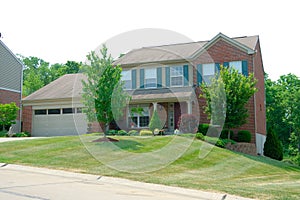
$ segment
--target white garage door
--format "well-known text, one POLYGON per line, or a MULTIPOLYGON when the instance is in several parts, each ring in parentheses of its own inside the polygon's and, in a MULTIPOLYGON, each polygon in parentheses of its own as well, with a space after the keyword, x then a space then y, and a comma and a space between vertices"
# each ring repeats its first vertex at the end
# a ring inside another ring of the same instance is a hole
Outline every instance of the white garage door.
POLYGON ((52 109, 42 109, 34 110, 33 113, 32 136, 55 136, 74 135, 83 134, 87 132, 87 123, 85 119, 85 114, 81 113, 81 110, 73 108, 56 108, 52 109))

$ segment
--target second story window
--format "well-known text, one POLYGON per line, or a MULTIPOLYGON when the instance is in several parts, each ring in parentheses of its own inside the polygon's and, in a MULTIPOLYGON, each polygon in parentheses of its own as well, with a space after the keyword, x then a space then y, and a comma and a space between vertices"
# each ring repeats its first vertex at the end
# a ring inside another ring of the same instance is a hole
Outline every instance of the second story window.
POLYGON ((121 76, 122 74, 121 79, 123 82, 124 80, 124 89, 132 89, 132 83, 131 79, 132 81, 131 72, 130 70, 124 70, 123 72, 122 70, 121 76))
POLYGON ((183 66, 174 66, 170 68, 170 72, 171 86, 183 86, 183 66))
POLYGON ((231 68, 232 68, 236 70, 240 73, 242 73, 242 61, 231 61, 233 62, 229 62, 230 69, 231 68))
POLYGON ((203 80, 206 84, 210 84, 211 83, 211 79, 214 77, 215 73, 215 65, 214 63, 211 63, 207 64, 203 64, 203 71, 202 76, 203 74, 203 80))
POLYGON ((145 88, 156 88, 157 86, 157 75, 156 68, 152 68, 150 69, 145 69, 145 88))

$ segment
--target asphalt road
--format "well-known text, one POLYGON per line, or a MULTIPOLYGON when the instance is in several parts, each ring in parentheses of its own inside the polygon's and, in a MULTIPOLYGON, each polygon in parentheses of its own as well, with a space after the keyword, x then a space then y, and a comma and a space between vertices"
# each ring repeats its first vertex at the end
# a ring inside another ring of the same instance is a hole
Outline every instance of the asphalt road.
POLYGON ((203 200, 208 199, 227 200, 231 199, 240 200, 246 200, 243 198, 224 194, 216 193, 204 192, 196 190, 185 189, 173 187, 131 181, 124 179, 105 177, 94 175, 75 173, 62 171, 8 164, 0 163, 0 200, 48 200, 52 199, 65 200, 73 199, 72 200, 125 200, 203 200))

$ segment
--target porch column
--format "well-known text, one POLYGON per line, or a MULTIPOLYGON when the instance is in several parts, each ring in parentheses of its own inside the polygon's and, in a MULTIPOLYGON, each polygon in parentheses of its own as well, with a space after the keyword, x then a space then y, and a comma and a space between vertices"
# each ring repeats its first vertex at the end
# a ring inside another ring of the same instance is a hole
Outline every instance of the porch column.
POLYGON ((153 104, 153 111, 156 111, 157 109, 157 102, 155 102, 151 103, 153 104))
POLYGON ((187 106, 187 110, 188 114, 192 114, 192 104, 190 100, 188 100, 187 102, 186 100, 187 106))

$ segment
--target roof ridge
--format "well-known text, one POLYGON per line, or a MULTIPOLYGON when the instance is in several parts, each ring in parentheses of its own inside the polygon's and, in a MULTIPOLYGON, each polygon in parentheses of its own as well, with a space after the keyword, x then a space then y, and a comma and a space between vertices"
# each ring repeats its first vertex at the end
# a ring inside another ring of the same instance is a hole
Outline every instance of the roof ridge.
POLYGON ((189 44, 198 43, 209 42, 209 40, 204 40, 206 41, 199 41, 189 42, 177 43, 169 44, 154 46, 149 46, 138 48, 139 49, 153 48, 158 47, 170 46, 181 45, 189 44))

